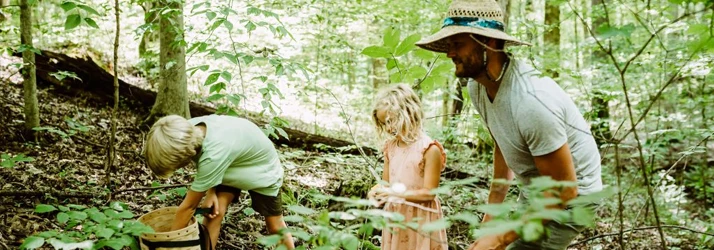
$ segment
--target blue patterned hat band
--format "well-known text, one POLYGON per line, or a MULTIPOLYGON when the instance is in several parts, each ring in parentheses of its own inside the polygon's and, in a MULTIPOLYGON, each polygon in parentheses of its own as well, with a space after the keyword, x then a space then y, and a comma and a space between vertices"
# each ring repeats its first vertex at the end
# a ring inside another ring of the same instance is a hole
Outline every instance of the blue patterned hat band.
POLYGON ((444 21, 443 27, 452 26, 465 26, 469 27, 482 28, 495 29, 501 31, 505 31, 504 24, 498 21, 489 19, 485 19, 476 17, 447 17, 444 21))

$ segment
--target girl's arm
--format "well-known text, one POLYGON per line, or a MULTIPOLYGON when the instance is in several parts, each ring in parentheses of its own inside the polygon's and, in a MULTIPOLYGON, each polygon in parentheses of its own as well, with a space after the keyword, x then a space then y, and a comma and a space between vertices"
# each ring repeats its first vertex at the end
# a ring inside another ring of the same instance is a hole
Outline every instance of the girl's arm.
POLYGON ((424 154, 425 159, 424 172, 424 187, 420 189, 416 189, 408 190, 401 194, 396 194, 407 201, 417 203, 423 203, 432 201, 435 197, 435 195, 431 193, 431 190, 436 188, 439 186, 441 170, 443 165, 441 150, 436 146, 430 146, 424 154))
POLYGON ((385 160, 383 171, 382 178, 385 182, 389 183, 390 179, 389 178, 389 161, 387 160, 385 160))
POLYGON ((189 189, 187 192, 185 197, 176 212, 175 218, 170 231, 178 230, 186 227, 188 224, 200 202, 203 197, 205 192, 197 192, 189 189))

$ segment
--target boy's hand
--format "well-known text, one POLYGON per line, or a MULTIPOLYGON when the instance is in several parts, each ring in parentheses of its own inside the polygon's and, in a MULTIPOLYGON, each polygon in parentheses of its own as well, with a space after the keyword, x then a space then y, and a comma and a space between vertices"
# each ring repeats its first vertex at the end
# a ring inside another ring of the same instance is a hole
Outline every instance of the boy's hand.
POLYGON ((218 210, 219 206, 217 196, 215 193, 210 193, 212 194, 207 194, 204 200, 202 207, 206 208, 210 208, 212 207, 213 209, 210 214, 206 214, 204 215, 212 219, 216 217, 218 214, 218 210))

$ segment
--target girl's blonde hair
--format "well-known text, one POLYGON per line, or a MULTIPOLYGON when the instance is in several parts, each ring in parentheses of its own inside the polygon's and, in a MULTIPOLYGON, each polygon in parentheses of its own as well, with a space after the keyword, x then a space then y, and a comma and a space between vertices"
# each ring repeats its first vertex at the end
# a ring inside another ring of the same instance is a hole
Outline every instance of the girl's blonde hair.
POLYGON ((381 135, 391 131, 396 136, 400 137, 403 142, 410 143, 416 141, 422 132, 422 124, 423 112, 419 98, 409 85, 405 84, 395 84, 382 89, 377 95, 372 113, 372 117, 376 125, 378 133, 381 135), (377 116, 377 112, 381 110, 386 112, 385 123, 380 122, 377 116))
POLYGON ((189 164, 196 154, 202 143, 204 137, 202 131, 198 128, 194 126, 185 118, 177 115, 169 115, 158 120, 151 128, 147 136, 146 147, 144 153, 148 166, 154 174, 161 178, 169 178, 176 170, 189 164))

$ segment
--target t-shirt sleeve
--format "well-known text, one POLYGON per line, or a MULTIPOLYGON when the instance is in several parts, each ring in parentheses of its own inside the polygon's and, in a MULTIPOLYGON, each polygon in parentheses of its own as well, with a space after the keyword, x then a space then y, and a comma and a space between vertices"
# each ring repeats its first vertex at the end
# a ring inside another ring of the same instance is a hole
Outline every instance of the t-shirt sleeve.
POLYGON ((517 117, 516 123, 521 134, 533 156, 542 156, 553 152, 561 147, 567 142, 567 138, 564 111, 558 104, 557 98, 542 93, 534 93, 528 97, 523 99, 518 105, 518 111, 515 117, 517 117))
POLYGON ((197 192, 204 192, 213 187, 217 186, 222 183, 224 175, 228 167, 232 164, 233 160, 230 156, 230 150, 212 150, 210 148, 204 148, 204 151, 199 160, 197 169, 198 170, 190 189, 197 192))

